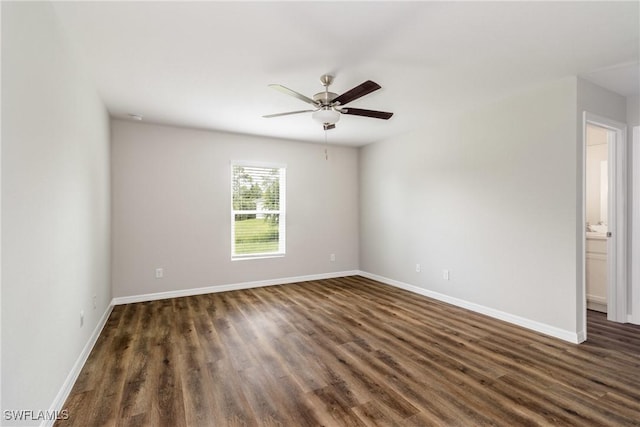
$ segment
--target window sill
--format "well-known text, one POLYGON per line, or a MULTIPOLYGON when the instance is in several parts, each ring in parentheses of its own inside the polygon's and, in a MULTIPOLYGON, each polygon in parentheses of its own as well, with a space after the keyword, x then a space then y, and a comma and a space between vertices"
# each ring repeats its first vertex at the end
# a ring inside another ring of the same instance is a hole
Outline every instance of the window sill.
POLYGON ((232 256, 231 260, 234 261, 256 260, 259 259, 281 258, 285 257, 285 253, 280 253, 276 254, 262 254, 252 255, 236 256, 232 256))

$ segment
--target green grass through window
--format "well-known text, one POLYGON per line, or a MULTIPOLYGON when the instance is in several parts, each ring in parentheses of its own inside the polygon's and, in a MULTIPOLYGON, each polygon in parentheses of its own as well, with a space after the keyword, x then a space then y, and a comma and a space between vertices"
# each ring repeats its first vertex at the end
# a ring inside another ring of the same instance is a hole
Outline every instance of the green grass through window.
POLYGON ((246 254, 269 253, 278 252, 279 246, 279 227, 277 223, 266 219, 259 218, 255 219, 236 220, 235 225, 235 251, 237 255, 246 254))

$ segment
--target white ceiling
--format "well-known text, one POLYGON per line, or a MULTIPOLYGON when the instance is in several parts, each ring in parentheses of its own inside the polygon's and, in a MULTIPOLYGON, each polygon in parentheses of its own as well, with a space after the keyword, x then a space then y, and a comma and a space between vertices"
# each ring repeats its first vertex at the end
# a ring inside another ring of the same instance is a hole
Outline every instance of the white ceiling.
POLYGON ((81 61, 91 74, 111 115, 118 118, 137 113, 150 122, 319 142, 324 140, 324 130, 306 114, 268 119, 260 117, 265 114, 306 109, 309 105, 267 87, 276 82, 309 96, 322 90, 318 77, 326 72, 337 75, 331 90, 340 94, 370 78, 384 88, 353 102, 349 106, 395 112, 389 121, 344 115, 335 129, 328 132, 328 142, 358 146, 388 138, 422 126, 426 121, 557 78, 577 74, 626 96, 638 93, 640 53, 640 2, 625 2, 225 2, 54 2, 54 7, 81 61))

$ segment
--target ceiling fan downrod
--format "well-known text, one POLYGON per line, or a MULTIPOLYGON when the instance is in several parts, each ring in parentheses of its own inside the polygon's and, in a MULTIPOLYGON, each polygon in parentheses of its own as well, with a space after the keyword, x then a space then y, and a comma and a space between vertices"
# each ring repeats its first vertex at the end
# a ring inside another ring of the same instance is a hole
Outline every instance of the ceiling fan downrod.
POLYGON ((330 107, 332 103, 333 99, 337 98, 338 94, 329 91, 329 87, 332 83, 334 79, 334 76, 327 74, 321 76, 320 80, 325 89, 323 92, 316 93, 313 97, 314 101, 318 102, 320 107, 330 107))

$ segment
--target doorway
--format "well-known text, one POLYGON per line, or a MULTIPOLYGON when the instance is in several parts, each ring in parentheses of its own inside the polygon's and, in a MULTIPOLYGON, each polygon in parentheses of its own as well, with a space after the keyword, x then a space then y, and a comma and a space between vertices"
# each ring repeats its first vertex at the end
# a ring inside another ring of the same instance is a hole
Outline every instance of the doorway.
POLYGON ((583 118, 583 146, 584 150, 583 177, 583 228, 584 232, 583 245, 585 249, 583 271, 584 316, 586 329, 586 309, 597 307, 602 311, 606 311, 608 320, 618 322, 628 322, 627 295, 627 234, 626 219, 627 215, 626 196, 627 173, 626 162, 626 125, 586 112, 583 118), (587 176, 588 171, 595 168, 597 175, 587 176), (589 150, 588 146, 600 146, 589 150))
POLYGON ((608 313, 607 287, 608 279, 607 247, 608 219, 609 186, 608 165, 609 142, 615 138, 612 130, 587 122, 586 129, 586 157, 585 180, 586 250, 585 258, 586 262, 586 297, 587 309, 608 313))

